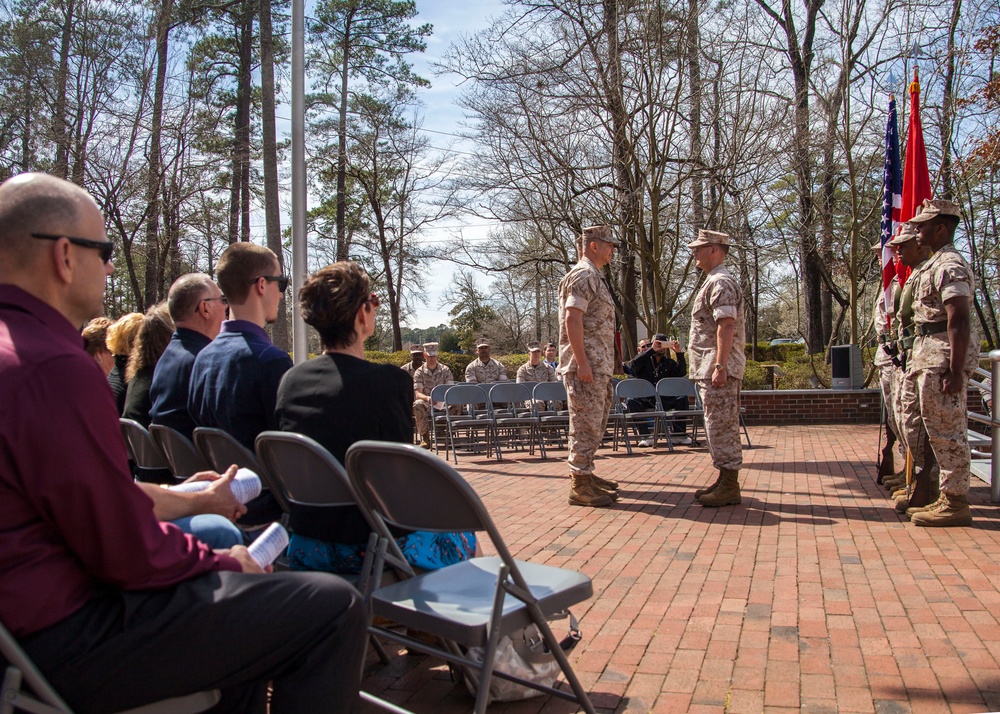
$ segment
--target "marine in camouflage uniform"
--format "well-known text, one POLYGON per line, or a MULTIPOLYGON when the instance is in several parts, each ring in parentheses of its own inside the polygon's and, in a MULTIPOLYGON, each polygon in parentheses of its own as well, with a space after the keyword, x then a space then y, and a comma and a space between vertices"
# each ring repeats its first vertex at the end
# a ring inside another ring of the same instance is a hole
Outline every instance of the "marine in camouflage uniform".
POLYGON ((516 376, 517 383, 526 382, 553 382, 558 381, 555 370, 541 360, 538 364, 533 366, 529 361, 519 367, 516 376))
POLYGON ((893 494, 897 497, 896 509, 904 513, 908 508, 927 505, 937 497, 936 486, 937 465, 930 447, 919 409, 915 373, 910 367, 914 336, 913 305, 913 289, 920 272, 930 255, 930 250, 917 242, 915 225, 907 222, 890 244, 899 256, 901 264, 913 270, 900 292, 895 318, 895 358, 899 365, 893 374, 894 406, 899 432, 911 456, 916 473, 911 491, 904 488, 907 484, 906 473, 885 482, 888 488, 902 490, 893 494))
POLYGON ((612 296, 601 271, 611 260, 614 249, 620 241, 614 237, 610 225, 586 227, 581 234, 582 258, 561 281, 559 287, 559 374, 563 377, 568 397, 569 419, 569 449, 568 464, 572 481, 569 504, 595 507, 608 506, 617 498, 617 483, 594 476, 594 460, 596 451, 602 441, 613 398, 611 379, 614 371, 614 334, 615 316, 612 296))
POLYGON ((739 428, 739 393, 746 363, 743 296, 739 284, 723 264, 730 245, 728 234, 700 229, 696 240, 688 244, 694 255, 697 267, 706 273, 706 279, 693 304, 688 350, 689 376, 696 384, 703 403, 707 441, 714 465, 719 471, 717 481, 707 489, 696 491, 696 497, 703 506, 737 505, 741 502, 738 474, 742 464, 742 450, 739 428))
POLYGON ((487 384, 497 382, 503 382, 508 380, 505 367, 499 362, 490 357, 490 343, 486 340, 480 340, 477 344, 477 358, 467 365, 465 372, 465 381, 469 383, 487 384))
POLYGON ((424 356, 422 347, 418 345, 415 345, 410 348, 411 361, 399 366, 412 377, 415 372, 424 362, 424 356))
POLYGON ((436 386, 455 383, 450 368, 438 361, 438 343, 428 343, 423 346, 426 362, 414 372, 414 390, 415 400, 413 406, 413 411, 417 429, 423 446, 430 448, 430 425, 429 420, 431 392, 436 386))
MULTIPOLYGON (((901 449, 900 455, 905 457, 905 446, 895 410, 895 374, 897 367, 894 361, 896 349, 894 328, 890 323, 890 315, 894 318, 894 312, 887 310, 885 293, 878 291, 873 312, 873 323, 878 343, 873 362, 879 371, 879 381, 886 418, 886 445, 882 450, 879 474, 881 483, 893 477, 895 472, 894 446, 901 449)), ((882 252, 881 241, 877 241, 872 247, 880 259, 882 252)), ((899 287, 894 277, 890 287, 890 294, 894 294, 899 287)))
POLYGON ((940 495, 937 501, 922 509, 906 511, 914 524, 924 526, 971 526, 972 518, 967 498, 970 481, 970 453, 967 437, 968 422, 966 400, 968 381, 978 362, 979 338, 972 326, 971 307, 975 284, 971 269, 952 243, 960 217, 958 206, 947 200, 926 200, 911 222, 917 225, 918 241, 932 250, 933 254, 915 275, 913 308, 916 331, 910 367, 915 373, 920 412, 932 450, 940 468, 940 495))

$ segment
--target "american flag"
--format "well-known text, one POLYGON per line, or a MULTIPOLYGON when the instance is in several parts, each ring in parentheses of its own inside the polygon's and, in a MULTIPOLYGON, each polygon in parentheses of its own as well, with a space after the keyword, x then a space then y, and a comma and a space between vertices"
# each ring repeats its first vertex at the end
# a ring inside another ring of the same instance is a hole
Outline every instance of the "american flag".
POLYGON ((885 139, 886 155, 884 171, 884 196, 881 225, 882 266, 883 290, 887 316, 893 313, 892 282, 895 276, 895 267, 888 242, 897 234, 900 224, 900 212, 902 204, 902 176, 900 160, 899 139, 895 98, 890 95, 888 116, 885 139))

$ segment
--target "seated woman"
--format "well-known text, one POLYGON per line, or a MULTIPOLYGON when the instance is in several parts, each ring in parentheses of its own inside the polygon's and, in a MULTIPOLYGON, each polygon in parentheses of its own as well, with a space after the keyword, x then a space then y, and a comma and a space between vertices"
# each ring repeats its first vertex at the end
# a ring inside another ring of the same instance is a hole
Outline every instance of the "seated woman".
MULTIPOLYGON (((306 323, 318 330, 324 351, 319 357, 297 365, 285 374, 278 389, 276 414, 280 430, 303 434, 319 442, 342 464, 350 444, 366 439, 412 444, 413 425, 411 411, 414 397, 412 377, 395 365, 376 365, 365 360, 364 341, 375 332, 375 311, 380 302, 371 290, 369 277, 355 262, 341 261, 321 269, 309 277, 299 294, 300 309, 306 323)), ((353 506, 331 519, 329 510, 293 509, 290 520, 292 534, 287 555, 292 568, 349 574, 359 572, 370 530, 358 509, 353 506)), ((475 551, 475 533, 402 533, 396 541, 412 566, 427 570, 440 568, 472 557, 475 551)))
POLYGON ((122 414, 124 418, 135 420, 147 428, 151 425, 150 411, 152 407, 150 392, 155 367, 169 343, 174 330, 174 326, 167 310, 166 302, 161 302, 150 308, 140 322, 126 367, 126 395, 122 414))

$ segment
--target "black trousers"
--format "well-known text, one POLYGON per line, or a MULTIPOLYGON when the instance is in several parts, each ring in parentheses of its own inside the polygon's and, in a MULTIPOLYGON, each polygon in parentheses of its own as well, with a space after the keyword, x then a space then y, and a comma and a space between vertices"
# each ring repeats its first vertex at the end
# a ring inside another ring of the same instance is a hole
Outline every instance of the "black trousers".
MULTIPOLYGON (((626 400, 626 410, 630 413, 638 413, 655 410, 656 404, 654 398, 631 398, 626 400)), ((661 397, 661 402, 664 410, 667 411, 679 409, 684 410, 689 409, 688 397, 661 397)), ((687 419, 679 419, 671 422, 671 433, 684 433, 687 419)), ((649 434, 651 430, 650 420, 636 422, 640 434, 649 434)))
POLYGON ((97 594, 81 610, 57 624, 20 640, 22 646, 76 713, 119 711, 154 701, 209 689, 222 689, 222 700, 212 711, 265 713, 267 683, 274 682, 270 712, 348 712, 356 699, 366 643, 367 620, 362 599, 352 586, 334 575, 319 573, 283 573, 260 575, 217 571, 163 590, 140 592, 105 591, 97 594))

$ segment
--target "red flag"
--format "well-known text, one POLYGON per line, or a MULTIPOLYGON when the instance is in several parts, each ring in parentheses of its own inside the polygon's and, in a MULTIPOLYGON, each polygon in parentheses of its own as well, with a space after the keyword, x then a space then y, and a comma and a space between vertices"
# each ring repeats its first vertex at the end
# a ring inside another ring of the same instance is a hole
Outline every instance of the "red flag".
MULTIPOLYGON (((913 82, 909 85, 910 99, 910 115, 903 176, 902 199, 900 214, 900 223, 908 221, 914 216, 916 209, 924 200, 933 198, 920 117, 919 102, 919 87, 917 70, 915 68, 913 82)), ((897 269, 897 276, 902 286, 911 272, 910 268, 900 265, 897 269)))

